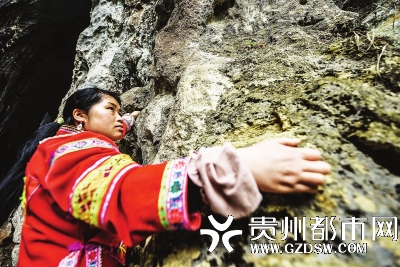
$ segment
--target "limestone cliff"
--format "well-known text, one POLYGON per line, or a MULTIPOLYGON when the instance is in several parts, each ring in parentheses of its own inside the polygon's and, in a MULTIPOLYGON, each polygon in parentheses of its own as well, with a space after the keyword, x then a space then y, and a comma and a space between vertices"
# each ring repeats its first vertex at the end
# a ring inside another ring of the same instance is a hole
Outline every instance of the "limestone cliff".
MULTIPOLYGON (((207 250, 212 240, 197 233, 162 233, 148 239, 146 243, 135 249, 133 266, 232 266, 400 266, 399 241, 392 241, 393 237, 380 237, 373 241, 372 216, 399 216, 400 178, 400 24, 399 1, 355 1, 307 0, 141 0, 110 1, 98 0, 93 2, 90 26, 83 31, 78 40, 71 88, 68 95, 77 89, 92 85, 122 93, 125 111, 142 110, 134 131, 121 145, 123 150, 145 165, 187 155, 190 150, 231 142, 238 147, 246 146, 264 139, 285 136, 302 138, 301 146, 317 148, 323 152, 323 158, 333 166, 332 173, 316 195, 292 195, 288 196, 265 194, 262 204, 252 217, 297 218, 336 217, 333 223, 336 233, 329 231, 329 241, 336 249, 341 242, 368 244, 368 253, 348 254, 253 254, 250 250, 250 219, 236 220, 230 229, 244 229, 242 236, 230 239, 235 251, 228 253, 221 243, 211 254, 207 250), (358 233, 354 241, 341 241, 340 218, 367 218, 364 240, 358 233)), ((293 234, 288 238, 280 244, 295 243, 293 234)), ((306 234, 312 233, 311 226, 307 222, 306 234)), ((205 216, 203 227, 211 228, 205 216)), ((304 242, 313 243, 309 234, 304 242)))

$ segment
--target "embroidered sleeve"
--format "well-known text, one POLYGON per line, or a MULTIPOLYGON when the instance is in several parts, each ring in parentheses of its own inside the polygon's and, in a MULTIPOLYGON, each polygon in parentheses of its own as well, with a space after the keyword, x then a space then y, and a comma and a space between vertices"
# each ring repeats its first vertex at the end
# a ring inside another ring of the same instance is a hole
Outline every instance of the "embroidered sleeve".
POLYGON ((128 247, 139 243, 150 235, 161 231, 185 229, 190 230, 196 230, 200 227, 201 217, 200 212, 188 213, 188 190, 187 159, 180 159, 160 164, 142 166, 135 162, 127 155, 121 154, 115 146, 105 140, 91 136, 90 138, 66 142, 61 145, 52 147, 53 142, 58 140, 51 140, 43 144, 44 153, 49 153, 47 166, 48 170, 45 169, 43 162, 33 160, 30 164, 40 178, 44 189, 48 191, 55 203, 69 216, 118 236, 128 247), (38 173, 45 173, 44 177, 38 173))
POLYGON ((163 173, 158 201, 158 216, 163 227, 167 230, 176 230, 180 229, 195 230, 199 229, 200 217, 200 213, 196 212, 189 215, 188 210, 188 202, 187 189, 188 185, 187 172, 187 159, 177 159, 167 163, 163 173))
MULTIPOLYGON (((75 184, 70 195, 70 212, 74 218, 77 218, 91 225, 102 228, 106 227, 105 220, 106 214, 113 194, 117 195, 119 193, 115 189, 120 179, 129 171, 131 178, 135 179, 135 171, 130 171, 142 166, 133 162, 129 156, 124 154, 119 154, 101 160, 76 180, 75 184)), ((161 177, 159 193, 157 199, 154 199, 154 204, 157 204, 158 213, 156 219, 165 230, 196 230, 200 227, 201 219, 201 214, 197 212, 189 214, 188 210, 187 191, 187 159, 177 159, 166 163, 161 177)), ((139 199, 132 198, 132 203, 124 202, 125 206, 134 205, 141 205, 143 202, 139 199)), ((141 183, 134 186, 146 190, 146 183, 141 183)), ((151 164, 145 169, 151 170, 151 164)), ((153 216, 149 214, 147 219, 151 219, 153 216)))
POLYGON ((123 175, 129 170, 141 166, 138 164, 133 162, 129 156, 124 154, 120 154, 104 158, 96 163, 93 167, 88 169, 88 172, 85 172, 77 179, 70 195, 70 205, 69 210, 73 217, 81 220, 89 224, 97 227, 101 227, 111 196, 114 192, 116 185, 123 175))
POLYGON ((114 209, 109 209, 104 218, 104 226, 110 229, 115 229, 116 233, 124 242, 127 246, 131 246, 140 242, 153 233, 169 230, 178 230, 182 229, 191 230, 196 230, 200 228, 201 220, 201 216, 200 212, 195 212, 189 213, 188 206, 188 182, 187 169, 188 163, 187 159, 178 159, 173 161, 165 162, 160 164, 148 165, 130 170, 128 175, 121 184, 120 195, 112 194, 110 203, 121 203, 121 208, 124 215, 117 220, 118 212, 114 209))

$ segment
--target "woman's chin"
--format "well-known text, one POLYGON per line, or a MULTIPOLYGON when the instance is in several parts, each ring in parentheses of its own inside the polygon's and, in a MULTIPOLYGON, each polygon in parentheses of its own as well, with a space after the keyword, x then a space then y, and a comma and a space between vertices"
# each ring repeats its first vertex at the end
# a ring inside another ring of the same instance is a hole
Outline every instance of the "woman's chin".
POLYGON ((115 136, 113 136, 115 137, 111 139, 114 141, 118 141, 122 139, 123 137, 123 133, 119 132, 121 133, 119 133, 115 136))
POLYGON ((118 132, 119 133, 108 134, 110 135, 104 135, 113 141, 117 141, 121 140, 123 136, 122 133, 118 132))
POLYGON ((119 141, 122 139, 122 135, 118 136, 120 137, 115 137, 115 136, 111 138, 110 139, 114 141, 114 142, 119 141))

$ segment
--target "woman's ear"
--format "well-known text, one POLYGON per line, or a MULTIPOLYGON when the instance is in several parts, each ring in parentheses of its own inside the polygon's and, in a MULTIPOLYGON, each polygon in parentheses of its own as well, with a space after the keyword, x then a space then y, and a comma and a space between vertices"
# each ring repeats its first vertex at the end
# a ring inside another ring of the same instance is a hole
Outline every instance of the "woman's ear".
POLYGON ((77 124, 81 123, 85 123, 87 119, 87 114, 83 111, 79 109, 74 109, 72 113, 73 116, 75 121, 77 124))

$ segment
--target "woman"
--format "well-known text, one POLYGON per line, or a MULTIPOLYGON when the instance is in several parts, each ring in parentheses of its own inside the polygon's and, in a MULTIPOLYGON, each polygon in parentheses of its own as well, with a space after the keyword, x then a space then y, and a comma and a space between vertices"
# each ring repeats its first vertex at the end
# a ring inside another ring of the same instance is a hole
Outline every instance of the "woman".
MULTIPOLYGON (((53 123, 42 127, 57 130, 55 135, 41 141, 26 167, 23 195, 24 220, 18 266, 124 266, 126 246, 134 246, 153 233, 168 230, 198 230, 201 222, 200 208, 201 199, 216 212, 226 215, 231 214, 237 217, 246 216, 257 208, 261 200, 260 191, 280 193, 303 192, 315 192, 324 181, 324 175, 330 171, 330 164, 320 161, 321 155, 317 150, 296 147, 300 140, 294 139, 282 139, 261 142, 248 148, 236 149, 229 144, 219 147, 203 148, 184 159, 178 159, 160 164, 142 166, 133 161, 129 156, 120 153, 114 141, 120 140, 131 126, 133 118, 137 116, 138 112, 122 117, 120 113, 120 99, 113 93, 94 88, 79 90, 68 98, 63 112, 64 124, 59 128, 53 123)), ((43 130, 39 129, 36 139, 41 139, 43 130)), ((51 131, 46 131, 46 135, 54 135, 51 131)))

